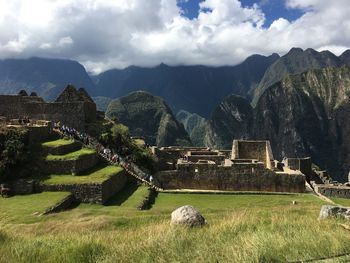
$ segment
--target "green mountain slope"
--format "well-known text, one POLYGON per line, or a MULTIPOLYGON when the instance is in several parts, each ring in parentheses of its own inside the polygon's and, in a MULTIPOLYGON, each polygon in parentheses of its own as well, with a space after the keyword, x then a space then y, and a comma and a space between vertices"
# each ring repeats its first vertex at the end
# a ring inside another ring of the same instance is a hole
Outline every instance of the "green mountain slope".
POLYGON ((256 88, 252 93, 253 100, 252 102, 254 106, 255 106, 259 98, 267 88, 289 75, 299 74, 308 70, 313 69, 319 69, 329 67, 341 67, 342 65, 346 65, 350 66, 350 52, 344 52, 341 56, 337 57, 332 52, 326 51, 318 52, 310 48, 305 50, 305 51, 299 48, 292 48, 288 53, 280 58, 267 69, 262 79, 259 84, 256 88))
POLYGON ((223 147, 228 148, 233 138, 246 138, 270 140, 275 158, 280 159, 287 157, 302 157, 311 156, 314 162, 323 169, 327 169, 334 178, 346 182, 350 164, 350 67, 344 66, 339 68, 335 67, 309 70, 300 74, 288 76, 273 85, 264 92, 253 109, 248 106, 249 102, 243 98, 238 99, 234 96, 227 97, 216 109, 209 120, 208 132, 204 144, 214 147, 223 147))
POLYGON ((190 139, 182 124, 177 121, 170 109, 162 99, 154 96, 146 92, 138 91, 128 94, 130 95, 113 100, 109 105, 106 114, 109 117, 116 117, 120 122, 129 127, 130 132, 132 136, 141 136, 145 138, 146 142, 152 145, 162 146, 177 145, 191 145, 190 139))

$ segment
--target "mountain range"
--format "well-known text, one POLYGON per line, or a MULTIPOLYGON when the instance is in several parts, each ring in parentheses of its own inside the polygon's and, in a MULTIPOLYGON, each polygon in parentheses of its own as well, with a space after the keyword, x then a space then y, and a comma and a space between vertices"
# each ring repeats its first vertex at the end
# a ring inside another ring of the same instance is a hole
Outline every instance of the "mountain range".
POLYGON ((153 68, 145 68, 132 66, 122 70, 114 69, 102 73, 96 77, 96 82, 98 94, 94 93, 93 95, 102 95, 108 97, 118 97, 123 96, 135 90, 144 90, 165 99, 171 108, 176 112, 180 110, 185 110, 189 112, 195 112, 202 116, 207 117, 218 103, 226 96, 232 93, 236 94, 249 98, 249 91, 253 90, 259 83, 268 67, 278 59, 280 55, 274 54, 270 56, 253 55, 249 57, 243 62, 236 66, 215 67, 197 66, 169 66, 162 64, 153 68))
POLYGON ((0 60, 0 94, 15 94, 24 88, 29 92, 35 92, 49 101, 54 100, 63 90, 68 84, 72 84, 78 87, 83 87, 90 93, 94 91, 95 85, 83 66, 77 62, 70 60, 55 59, 35 58, 23 59, 10 59, 0 60))
POLYGON ((107 110, 107 115, 117 117, 129 127, 132 134, 145 137, 150 144, 166 145, 177 144, 204 146, 230 149, 233 139, 265 139, 270 140, 276 158, 310 156, 317 165, 329 171, 334 178, 344 181, 350 168, 350 127, 349 123, 350 113, 349 95, 350 91, 350 50, 338 56, 328 51, 319 52, 312 49, 293 48, 281 58, 276 54, 269 56, 253 55, 237 66, 216 67, 196 66, 168 66, 164 64, 151 68, 145 68, 132 66, 121 70, 116 69, 107 71, 92 77, 88 75, 83 66, 74 61, 33 58, 25 60, 0 60, 0 93, 15 93, 24 88, 34 91, 49 100, 54 98, 67 83, 86 87, 88 92, 93 95, 100 109, 107 110), (148 92, 134 92, 141 89, 148 92))

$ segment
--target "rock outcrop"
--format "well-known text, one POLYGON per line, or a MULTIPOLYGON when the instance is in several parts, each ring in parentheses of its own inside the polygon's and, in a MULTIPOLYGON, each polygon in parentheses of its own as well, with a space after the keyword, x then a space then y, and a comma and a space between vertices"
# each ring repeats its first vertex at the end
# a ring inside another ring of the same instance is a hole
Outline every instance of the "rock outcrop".
POLYGON ((350 217, 350 208, 338 206, 327 205, 323 205, 321 208, 319 216, 319 219, 335 218, 348 219, 349 221, 350 217))
POLYGON ((328 51, 317 52, 317 51, 310 48, 305 50, 298 48, 292 48, 288 53, 275 61, 266 71, 262 79, 259 84, 253 92, 252 90, 253 105, 256 105, 260 97, 264 92, 267 89, 274 84, 280 81, 289 75, 299 74, 311 69, 320 69, 330 67, 340 67, 344 65, 350 66, 350 56, 349 51, 345 51, 342 55, 338 57, 332 53, 328 51))
POLYGON ((206 222, 204 218, 193 206, 187 205, 179 208, 173 211, 171 215, 171 224, 174 225, 180 225, 190 227, 198 227, 203 226, 207 223, 206 222))
POLYGON ((250 136, 253 118, 253 110, 248 100, 247 100, 242 97, 234 95, 230 95, 222 101, 219 105, 213 112, 208 122, 208 125, 205 137, 204 138, 204 145, 217 148, 224 149, 231 149, 233 139, 248 139, 250 136))
POLYGON ((194 146, 202 146, 203 144, 204 138, 207 132, 207 123, 206 119, 202 117, 195 113, 190 113, 184 110, 180 110, 176 115, 177 120, 184 125, 184 127, 188 133, 192 142, 194 146))

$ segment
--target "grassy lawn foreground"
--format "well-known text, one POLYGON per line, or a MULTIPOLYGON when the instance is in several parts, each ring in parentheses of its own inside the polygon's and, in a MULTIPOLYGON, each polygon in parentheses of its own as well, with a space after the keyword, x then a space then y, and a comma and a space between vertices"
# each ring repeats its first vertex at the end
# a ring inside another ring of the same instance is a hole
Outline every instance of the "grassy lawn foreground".
POLYGON ((34 223, 41 219, 34 214, 44 212, 48 208, 52 206, 70 194, 66 192, 44 192, 42 193, 35 194, 29 195, 20 195, 9 198, 0 198, 0 229, 2 224, 25 223, 34 223))
MULTIPOLYGON (((40 218, 31 224, 22 224, 21 220, 26 221, 27 213, 23 213, 20 206, 15 205, 9 212, 10 204, 4 208, 3 203, 11 199, 4 199, 0 205, 0 211, 16 215, 16 219, 9 225, 0 228, 0 262, 282 262, 315 258, 350 252, 350 232, 338 226, 339 220, 317 221, 320 208, 324 202, 316 197, 308 194, 284 195, 218 195, 196 194, 160 194, 151 210, 141 212, 133 208, 144 197, 147 188, 126 189, 106 206, 82 204, 73 210, 40 218), (191 204, 198 208, 209 223, 206 227, 198 229, 186 229, 169 226, 171 211, 184 204, 191 204), (297 201, 296 205, 291 204, 293 200, 297 201)), ((39 200, 26 197, 22 198, 29 198, 26 204, 30 206, 39 200)), ((8 222, 8 219, 2 217, 0 223, 8 222)))

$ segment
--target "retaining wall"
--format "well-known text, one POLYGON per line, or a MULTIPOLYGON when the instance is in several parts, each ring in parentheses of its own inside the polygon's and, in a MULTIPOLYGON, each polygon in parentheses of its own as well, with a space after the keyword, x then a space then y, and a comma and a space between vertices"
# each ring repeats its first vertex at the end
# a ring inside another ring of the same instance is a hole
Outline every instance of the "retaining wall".
POLYGON ((38 97, 28 97, 5 95, 0 95, 0 115, 10 118, 18 118, 22 116, 27 116, 31 119, 50 120, 56 122, 60 122, 81 131, 85 131, 85 124, 94 121, 96 118, 96 106, 94 103, 84 102, 61 102, 47 103, 38 97))
POLYGON ((89 155, 86 155, 82 156, 77 160, 67 160, 47 161, 43 161, 41 167, 42 167, 42 171, 43 173, 52 174, 73 174, 71 173, 79 174, 89 169, 94 167, 98 162, 99 158, 97 154, 93 154, 89 155))
POLYGON ((60 191, 71 192, 77 200, 84 203, 88 203, 103 204, 107 202, 111 197, 117 193, 122 189, 123 189, 127 181, 127 176, 125 172, 121 172, 105 181, 101 183, 81 184, 64 184, 46 185, 42 184, 40 187, 42 191, 60 191))
POLYGON ((319 184, 313 184, 315 191, 327 197, 344 198, 350 199, 350 187, 340 186, 325 185, 319 184))
POLYGON ((241 164, 228 167, 207 164, 185 165, 178 165, 178 170, 170 171, 164 171, 158 172, 155 176, 156 178, 164 189, 193 189, 233 191, 255 191, 278 192, 305 192, 305 176, 300 173, 291 174, 283 173, 277 173, 265 168, 263 164, 259 163, 257 164, 241 164))

